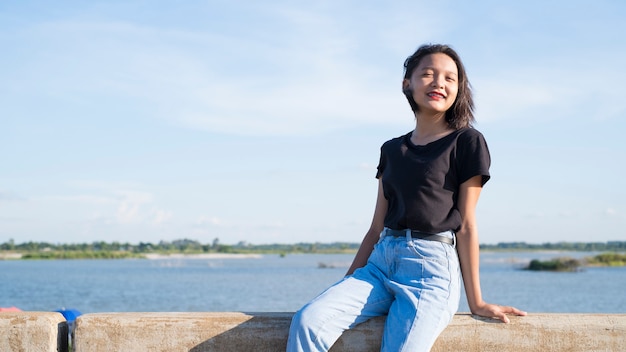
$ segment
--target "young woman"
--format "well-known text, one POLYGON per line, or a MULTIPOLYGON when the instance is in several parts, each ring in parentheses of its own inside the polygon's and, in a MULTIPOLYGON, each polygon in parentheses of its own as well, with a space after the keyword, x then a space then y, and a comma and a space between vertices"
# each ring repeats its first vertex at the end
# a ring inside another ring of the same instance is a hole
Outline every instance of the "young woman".
POLYGON ((482 300, 479 278, 479 244, 475 210, 482 187, 489 179, 490 155, 483 135, 473 128, 473 101, 470 86, 463 64, 455 51, 447 45, 423 45, 404 62, 405 74, 401 85, 416 118, 416 129, 405 135, 383 143, 377 176, 379 181, 377 201, 372 222, 345 278, 328 289, 295 314, 290 329, 287 351, 327 351, 345 330, 376 316, 387 315, 381 350, 392 352, 409 352, 429 351, 438 336, 450 322, 458 309, 461 272, 470 309, 473 314, 498 319, 508 324, 507 314, 527 315, 516 308, 489 304, 482 300))

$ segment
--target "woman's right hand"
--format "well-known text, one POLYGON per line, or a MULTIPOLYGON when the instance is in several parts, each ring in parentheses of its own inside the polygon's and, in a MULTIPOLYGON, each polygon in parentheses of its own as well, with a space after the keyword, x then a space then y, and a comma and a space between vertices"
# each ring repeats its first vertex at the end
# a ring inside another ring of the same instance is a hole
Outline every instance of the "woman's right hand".
POLYGON ((506 314, 510 314, 520 316, 526 316, 527 312, 523 311, 511 306, 504 306, 482 302, 484 303, 471 310, 473 314, 485 317, 499 320, 505 323, 509 323, 510 320, 506 314))

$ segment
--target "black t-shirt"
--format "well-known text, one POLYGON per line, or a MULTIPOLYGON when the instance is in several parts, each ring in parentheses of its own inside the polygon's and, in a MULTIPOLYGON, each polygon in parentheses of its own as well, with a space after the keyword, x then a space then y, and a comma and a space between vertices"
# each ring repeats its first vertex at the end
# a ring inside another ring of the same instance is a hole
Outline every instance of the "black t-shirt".
POLYGON ((489 179, 490 154, 485 139, 480 132, 472 128, 462 128, 440 139, 422 146, 415 145, 410 141, 411 133, 389 140, 383 144, 376 178, 382 177, 384 195, 388 202, 388 207, 384 222, 385 227, 398 230, 409 229, 432 233, 437 233, 449 230, 459 231, 462 220, 457 206, 458 192, 461 184, 474 176, 481 175, 483 186, 489 179))

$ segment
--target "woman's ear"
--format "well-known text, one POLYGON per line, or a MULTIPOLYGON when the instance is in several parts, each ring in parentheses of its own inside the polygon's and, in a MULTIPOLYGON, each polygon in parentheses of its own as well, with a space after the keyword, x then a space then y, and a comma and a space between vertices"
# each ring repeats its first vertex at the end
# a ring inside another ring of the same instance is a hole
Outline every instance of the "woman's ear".
POLYGON ((412 90, 410 86, 410 82, 409 79, 403 79, 402 86, 402 90, 404 94, 408 97, 412 95, 412 90))
POLYGON ((409 89, 410 85, 410 83, 409 79, 405 79, 407 78, 403 79, 402 84, 402 90, 404 91, 408 89, 409 89))

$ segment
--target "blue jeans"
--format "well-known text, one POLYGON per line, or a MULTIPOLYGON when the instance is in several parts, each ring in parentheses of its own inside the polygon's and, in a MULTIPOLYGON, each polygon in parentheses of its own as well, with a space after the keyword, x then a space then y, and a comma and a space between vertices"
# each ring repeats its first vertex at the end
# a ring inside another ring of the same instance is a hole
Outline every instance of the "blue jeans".
MULTIPOLYGON (((451 321, 458 308, 460 296, 460 272, 458 258, 454 246, 445 243, 411 238, 410 231, 403 231, 407 236, 398 236, 398 231, 385 228, 366 265, 329 288, 298 311, 292 319, 287 347, 288 352, 328 351, 343 332, 373 317, 387 315, 382 340, 381 351, 398 352, 402 351, 409 352, 429 351, 438 336, 451 321)), ((455 236, 449 231, 439 234, 445 236, 455 236)))

